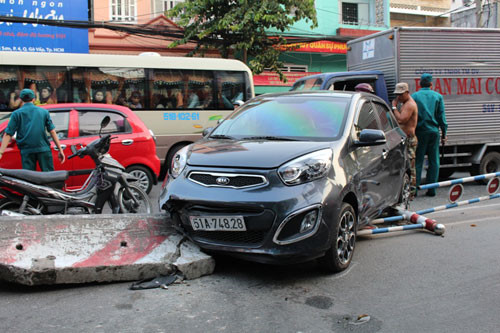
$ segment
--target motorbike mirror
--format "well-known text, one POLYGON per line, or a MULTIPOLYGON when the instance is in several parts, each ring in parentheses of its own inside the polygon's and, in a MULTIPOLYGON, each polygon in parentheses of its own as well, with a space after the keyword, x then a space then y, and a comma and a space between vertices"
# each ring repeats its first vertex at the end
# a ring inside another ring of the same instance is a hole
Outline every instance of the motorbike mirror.
POLYGON ((101 138, 101 133, 102 129, 106 127, 109 123, 110 122, 110 118, 109 116, 105 116, 102 120, 100 126, 99 135, 101 138))
POLYGON ((110 117, 109 116, 105 116, 102 120, 100 125, 101 129, 106 127, 108 125, 110 121, 110 117))

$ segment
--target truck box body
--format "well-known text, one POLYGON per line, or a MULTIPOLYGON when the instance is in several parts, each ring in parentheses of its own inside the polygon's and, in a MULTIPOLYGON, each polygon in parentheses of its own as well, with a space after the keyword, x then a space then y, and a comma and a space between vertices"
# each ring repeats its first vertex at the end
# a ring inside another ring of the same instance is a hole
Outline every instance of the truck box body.
POLYGON ((490 162, 488 169, 483 158, 490 152, 495 152, 494 156, 498 161, 500 145, 500 30, 496 29, 433 28, 401 27, 374 34, 348 42, 347 67, 349 71, 379 70, 384 73, 390 100, 394 98, 393 92, 396 82, 407 82, 411 93, 420 89, 419 81, 422 73, 431 73, 433 77, 433 89, 443 95, 448 126, 448 140, 445 147, 445 154, 441 161, 441 168, 449 168, 450 173, 458 169, 469 170, 473 174, 497 171, 490 162))

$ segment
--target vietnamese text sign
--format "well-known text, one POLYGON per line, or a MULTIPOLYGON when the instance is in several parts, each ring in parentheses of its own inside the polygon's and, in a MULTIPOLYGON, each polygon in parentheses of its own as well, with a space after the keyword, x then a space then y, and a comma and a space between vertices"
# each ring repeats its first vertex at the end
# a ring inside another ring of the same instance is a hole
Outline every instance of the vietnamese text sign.
POLYGON ((283 51, 306 52, 331 53, 338 54, 347 54, 347 48, 346 43, 342 42, 329 41, 323 40, 324 41, 308 42, 293 43, 282 45, 278 48, 283 51))
MULTIPOLYGON (((88 43, 88 30, 84 29, 50 26, 40 24, 22 23, 0 22, 0 51, 42 52, 73 53, 88 53, 89 48, 88 43)), ((15 17, 54 20, 58 21, 69 20, 88 21, 88 2, 80 0, 0 0, 0 15, 15 17)))
POLYGON ((281 81, 278 74, 274 72, 264 72, 258 75, 254 75, 254 86, 291 86, 299 79, 305 76, 322 73, 320 72, 283 72, 287 79, 287 82, 285 83, 281 81))

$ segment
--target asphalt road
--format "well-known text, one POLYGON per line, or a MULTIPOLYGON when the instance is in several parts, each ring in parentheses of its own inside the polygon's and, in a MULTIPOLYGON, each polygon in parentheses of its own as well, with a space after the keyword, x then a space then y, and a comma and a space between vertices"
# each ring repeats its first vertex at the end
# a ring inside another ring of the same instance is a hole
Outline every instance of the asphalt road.
MULTIPOLYGON (((0 332, 269 332, 496 332, 500 326, 498 304, 500 297, 500 200, 496 199, 427 215, 446 225, 446 233, 441 237, 425 231, 412 231, 359 238, 353 261, 349 269, 340 274, 330 275, 322 272, 315 262, 291 266, 272 266, 250 263, 225 257, 216 257, 216 270, 213 275, 169 286, 168 290, 158 289, 130 291, 127 283, 42 287, 24 287, 0 282, 0 332)), ((435 198, 419 197, 412 203, 412 211, 445 204, 448 189, 443 187, 435 198)), ((465 187, 464 199, 485 195, 485 187, 468 183, 465 187)))

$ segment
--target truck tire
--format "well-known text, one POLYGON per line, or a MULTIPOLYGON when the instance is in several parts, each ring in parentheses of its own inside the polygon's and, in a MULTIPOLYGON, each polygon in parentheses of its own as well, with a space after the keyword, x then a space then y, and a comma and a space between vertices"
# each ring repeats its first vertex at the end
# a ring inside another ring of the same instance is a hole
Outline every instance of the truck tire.
MULTIPOLYGON (((478 167, 475 168, 471 174, 476 175, 480 175, 484 174, 493 173, 500 171, 500 153, 492 151, 484 155, 478 167)), ((478 183, 483 184, 487 184, 488 180, 479 180, 478 183)))

